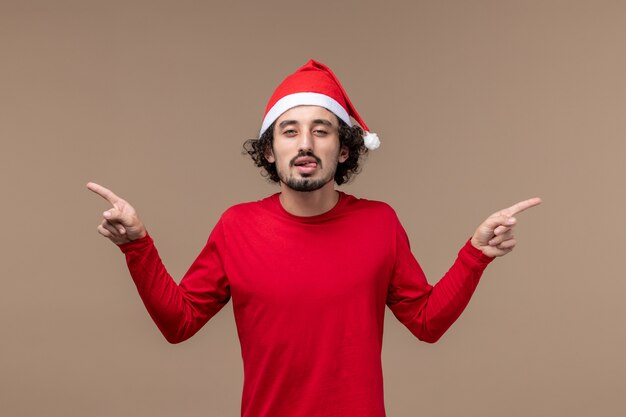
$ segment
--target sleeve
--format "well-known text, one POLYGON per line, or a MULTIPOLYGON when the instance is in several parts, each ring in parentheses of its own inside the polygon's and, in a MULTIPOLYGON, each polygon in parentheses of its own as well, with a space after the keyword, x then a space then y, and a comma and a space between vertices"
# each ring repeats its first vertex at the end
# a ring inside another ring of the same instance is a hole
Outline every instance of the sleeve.
POLYGON ((121 245, 120 248, 125 255, 128 268, 144 305, 157 326, 169 343, 179 343, 191 337, 230 300, 230 286, 224 270, 219 250, 223 237, 221 222, 218 222, 204 247, 179 284, 174 281, 162 263, 152 238, 148 235, 141 239, 121 245))
POLYGON ((420 266, 411 252, 408 237, 398 220, 396 231, 396 258, 393 273, 388 290, 387 299, 387 304, 398 320, 402 323, 419 339, 426 342, 433 343, 437 341, 457 319, 466 307, 477 286, 482 273, 488 264, 494 259, 485 255, 479 250, 473 247, 469 239, 459 252, 455 262, 443 277, 433 286, 428 283, 420 266))

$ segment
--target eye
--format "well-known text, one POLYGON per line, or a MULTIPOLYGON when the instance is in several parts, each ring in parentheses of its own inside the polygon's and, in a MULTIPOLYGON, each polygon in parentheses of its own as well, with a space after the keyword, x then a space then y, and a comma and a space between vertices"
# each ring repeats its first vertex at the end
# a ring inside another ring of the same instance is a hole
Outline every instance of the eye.
POLYGON ((322 129, 316 129, 315 131, 314 129, 314 134, 316 134, 318 136, 324 136, 328 135, 328 132, 326 130, 322 129))
POLYGON ((295 129, 287 129, 282 132, 283 135, 290 137, 296 135, 297 133, 295 129))

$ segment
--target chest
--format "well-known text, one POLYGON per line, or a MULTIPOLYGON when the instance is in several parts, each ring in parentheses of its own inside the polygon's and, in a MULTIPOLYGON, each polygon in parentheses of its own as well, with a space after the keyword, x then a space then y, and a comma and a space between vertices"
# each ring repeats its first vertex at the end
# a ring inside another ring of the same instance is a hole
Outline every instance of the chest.
POLYGON ((227 232, 224 265, 231 287, 233 303, 240 305, 252 303, 290 305, 325 305, 359 298, 374 301, 384 297, 393 266, 394 257, 393 234, 391 230, 383 230, 340 221, 321 224, 306 224, 278 222, 273 219, 258 219, 227 232))

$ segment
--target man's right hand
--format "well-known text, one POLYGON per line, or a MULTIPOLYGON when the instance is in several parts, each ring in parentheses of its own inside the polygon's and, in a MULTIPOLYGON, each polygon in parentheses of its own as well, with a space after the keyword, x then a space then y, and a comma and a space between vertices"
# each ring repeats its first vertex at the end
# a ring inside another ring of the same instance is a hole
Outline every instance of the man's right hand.
POLYGON ((127 202, 115 194, 111 190, 92 182, 88 182, 87 188, 107 200, 113 207, 103 213, 104 218, 101 224, 97 228, 98 232, 109 239, 114 243, 119 245, 145 237, 147 233, 145 227, 138 217, 134 208, 127 202))

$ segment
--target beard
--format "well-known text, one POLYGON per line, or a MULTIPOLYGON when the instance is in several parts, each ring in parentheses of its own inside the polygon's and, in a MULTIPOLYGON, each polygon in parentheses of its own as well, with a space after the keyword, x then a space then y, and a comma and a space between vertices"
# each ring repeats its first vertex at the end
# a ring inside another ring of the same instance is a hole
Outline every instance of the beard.
POLYGON ((288 187, 295 191, 304 192, 311 192, 320 189, 334 178, 332 178, 332 175, 330 179, 326 178, 322 179, 298 178, 295 178, 292 176, 285 178, 281 177, 281 181, 288 187))
MULTIPOLYGON (((318 179, 308 178, 309 174, 301 174, 301 177, 297 178, 290 174, 278 171, 278 175, 281 182, 294 191, 305 192, 311 192, 320 189, 328 183, 334 180, 336 170, 336 166, 323 177, 318 179)), ((322 168, 321 159, 311 152, 301 152, 291 160, 289 166, 293 167, 297 158, 304 156, 310 156, 316 159, 319 168, 322 168)))

